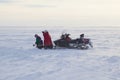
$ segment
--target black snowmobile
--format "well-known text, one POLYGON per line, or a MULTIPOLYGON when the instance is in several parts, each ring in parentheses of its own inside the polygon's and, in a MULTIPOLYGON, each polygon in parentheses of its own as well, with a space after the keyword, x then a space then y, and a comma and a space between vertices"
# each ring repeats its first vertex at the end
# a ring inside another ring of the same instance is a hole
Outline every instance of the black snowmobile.
POLYGON ((74 39, 72 39, 68 41, 66 39, 66 34, 63 35, 62 33, 61 39, 55 40, 54 43, 56 48, 63 48, 76 49, 88 49, 89 47, 93 47, 91 42, 90 39, 84 38, 84 42, 82 42, 80 38, 74 39))

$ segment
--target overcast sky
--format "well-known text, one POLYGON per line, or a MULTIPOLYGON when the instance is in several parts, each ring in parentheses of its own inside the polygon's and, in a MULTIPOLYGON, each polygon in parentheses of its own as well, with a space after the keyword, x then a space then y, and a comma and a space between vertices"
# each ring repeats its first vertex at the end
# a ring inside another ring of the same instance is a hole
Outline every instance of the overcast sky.
POLYGON ((76 27, 81 26, 120 26, 120 0, 0 0, 0 26, 41 26, 45 25, 50 26, 78 26, 76 27))

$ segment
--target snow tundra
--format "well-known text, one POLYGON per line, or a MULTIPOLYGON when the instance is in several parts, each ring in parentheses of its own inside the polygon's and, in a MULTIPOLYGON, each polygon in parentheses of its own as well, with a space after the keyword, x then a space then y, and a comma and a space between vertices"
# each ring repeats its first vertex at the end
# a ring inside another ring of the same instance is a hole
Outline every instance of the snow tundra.
POLYGON ((59 38, 61 32, 66 32, 70 33, 72 38, 76 38, 77 37, 82 33, 83 33, 87 36, 85 37, 90 37, 95 47, 87 50, 69 49, 46 49, 48 50, 42 49, 38 49, 32 46, 35 41, 34 36, 34 34, 39 34, 42 38, 43 39, 41 31, 45 30, 45 27, 1 27, 0 30, 0 80, 120 80, 120 32, 120 28, 68 28, 70 29, 64 28, 58 28, 60 27, 52 28, 50 27, 46 29, 50 32, 53 41, 59 38))

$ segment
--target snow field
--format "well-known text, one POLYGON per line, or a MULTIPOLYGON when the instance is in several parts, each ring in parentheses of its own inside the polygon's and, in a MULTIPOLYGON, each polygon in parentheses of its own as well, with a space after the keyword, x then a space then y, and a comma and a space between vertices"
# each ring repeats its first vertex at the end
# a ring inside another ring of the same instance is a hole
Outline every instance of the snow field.
MULTIPOLYGON (((98 28, 90 29, 89 28, 75 29, 76 30, 70 29, 64 31, 67 32, 72 33, 71 36, 72 38, 76 38, 79 36, 78 33, 85 33, 87 37, 91 38, 92 42, 93 42, 94 48, 92 48, 88 50, 66 49, 61 49, 43 50, 45 49, 40 50, 32 46, 33 42, 35 41, 34 36, 35 33, 39 33, 42 37, 41 31, 45 29, 41 28, 2 28, 0 31, 0 80, 120 80, 120 45, 119 41, 120 37, 119 29, 96 29, 98 28)), ((59 29, 59 31, 55 31, 57 30, 49 28, 48 30, 50 33, 53 40, 54 40, 58 39, 63 29, 59 29)))

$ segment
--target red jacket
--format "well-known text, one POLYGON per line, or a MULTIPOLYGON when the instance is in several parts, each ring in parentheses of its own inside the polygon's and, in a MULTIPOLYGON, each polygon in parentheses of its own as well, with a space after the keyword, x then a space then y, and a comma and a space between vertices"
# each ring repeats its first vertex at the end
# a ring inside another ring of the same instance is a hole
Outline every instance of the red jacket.
POLYGON ((52 42, 51 38, 48 32, 43 32, 44 40, 44 46, 52 46, 53 45, 52 42))

